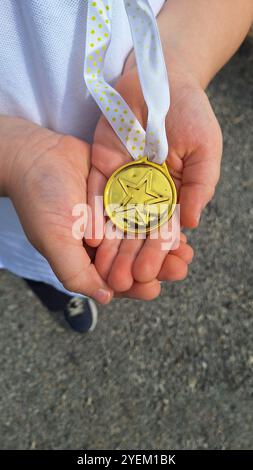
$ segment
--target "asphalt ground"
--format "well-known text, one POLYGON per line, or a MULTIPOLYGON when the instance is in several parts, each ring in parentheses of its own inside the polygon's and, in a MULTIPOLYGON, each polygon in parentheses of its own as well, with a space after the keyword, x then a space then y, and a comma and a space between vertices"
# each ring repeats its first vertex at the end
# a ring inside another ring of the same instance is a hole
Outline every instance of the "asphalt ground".
POLYGON ((160 298, 150 303, 120 300, 101 310, 99 324, 94 333, 85 336, 77 335, 67 329, 61 314, 50 315, 27 288, 23 281, 8 273, 0 270, 0 448, 5 449, 222 449, 253 449, 253 260, 252 240, 253 196, 253 40, 248 39, 240 51, 215 79, 209 89, 209 96, 220 121, 224 135, 224 152, 221 180, 215 197, 204 213, 199 229, 189 235, 196 254, 188 278, 179 284, 166 284, 160 298))

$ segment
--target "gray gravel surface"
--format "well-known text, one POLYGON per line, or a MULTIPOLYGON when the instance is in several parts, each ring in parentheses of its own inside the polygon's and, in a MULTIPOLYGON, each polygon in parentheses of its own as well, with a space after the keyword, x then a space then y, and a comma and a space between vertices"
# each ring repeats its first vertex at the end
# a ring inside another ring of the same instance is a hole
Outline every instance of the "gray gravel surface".
POLYGON ((253 306, 252 283, 253 155, 253 42, 249 39, 238 54, 223 70, 211 85, 209 95, 222 126, 225 146, 221 181, 215 198, 203 215, 200 228, 189 236, 196 252, 189 276, 183 283, 165 285, 162 297, 150 303, 123 300, 115 301, 101 312, 99 324, 93 335, 81 336, 67 330, 60 314, 50 315, 21 281, 11 274, 0 272, 0 370, 0 448, 73 449, 77 448, 94 449, 171 449, 253 449, 253 306))

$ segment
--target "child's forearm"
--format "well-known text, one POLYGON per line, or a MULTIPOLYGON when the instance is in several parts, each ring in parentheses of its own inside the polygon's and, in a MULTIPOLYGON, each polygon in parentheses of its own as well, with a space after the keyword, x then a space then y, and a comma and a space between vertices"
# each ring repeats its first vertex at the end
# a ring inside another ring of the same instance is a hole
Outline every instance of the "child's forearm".
MULTIPOLYGON (((253 21, 253 0, 167 0, 158 17, 158 23, 166 61, 169 71, 171 82, 178 81, 181 77, 184 82, 191 77, 205 89, 213 77, 219 70, 232 56, 245 38, 253 21), (188 78, 179 76, 189 71, 188 78)), ((125 65, 125 70, 132 67, 135 63, 134 53, 131 53, 125 65)))
POLYGON ((161 37, 168 66, 179 59, 200 84, 204 89, 216 73, 226 63, 239 47, 246 35, 253 21, 253 0, 168 0, 164 6, 158 18, 158 21, 161 37))
POLYGON ((0 115, 0 196, 8 196, 10 175, 15 164, 15 160, 18 156, 21 150, 30 138, 31 136, 38 127, 37 125, 20 118, 11 117, 0 115))

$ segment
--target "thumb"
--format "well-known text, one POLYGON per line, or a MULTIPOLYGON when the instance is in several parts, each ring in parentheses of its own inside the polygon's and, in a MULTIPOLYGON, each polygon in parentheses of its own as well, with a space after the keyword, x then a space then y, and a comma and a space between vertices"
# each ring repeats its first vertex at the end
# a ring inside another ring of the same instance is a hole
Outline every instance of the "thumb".
POLYGON ((91 297, 101 304, 107 304, 112 300, 113 292, 99 275, 94 265, 91 261, 81 241, 68 242, 69 243, 53 239, 47 241, 47 246, 43 254, 46 258, 51 266, 52 269, 60 281, 67 290, 91 297))
POLYGON ((222 151, 222 139, 211 148, 201 147, 184 159, 184 165, 180 191, 179 198, 181 222, 184 227, 191 228, 197 227, 199 222, 202 211, 214 195, 215 189, 219 179, 220 173, 220 167, 222 151))

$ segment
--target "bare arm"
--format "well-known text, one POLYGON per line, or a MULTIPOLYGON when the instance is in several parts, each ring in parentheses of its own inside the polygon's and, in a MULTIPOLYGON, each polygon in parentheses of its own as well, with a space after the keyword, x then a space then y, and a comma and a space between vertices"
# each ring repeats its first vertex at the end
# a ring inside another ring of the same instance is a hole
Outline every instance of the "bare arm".
MULTIPOLYGON (((193 81, 205 89, 213 77, 232 56, 240 46, 247 34, 253 21, 253 0, 167 0, 158 17, 158 23, 165 56, 165 60, 169 70, 171 86, 175 80, 185 82, 193 81)), ((133 50, 127 59, 124 72, 135 66, 135 58, 133 50)))
POLYGON ((213 77, 227 61, 228 61, 238 48, 247 34, 253 21, 253 0, 168 0, 164 6, 158 18, 158 22, 167 62, 169 64, 180 59, 204 89, 213 77))
POLYGON ((21 150, 23 146, 38 127, 37 125, 20 118, 12 117, 1 115, 0 118, 0 196, 9 196, 9 185, 10 173, 12 169, 14 161, 21 150))

